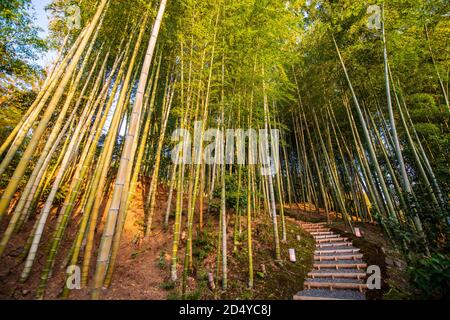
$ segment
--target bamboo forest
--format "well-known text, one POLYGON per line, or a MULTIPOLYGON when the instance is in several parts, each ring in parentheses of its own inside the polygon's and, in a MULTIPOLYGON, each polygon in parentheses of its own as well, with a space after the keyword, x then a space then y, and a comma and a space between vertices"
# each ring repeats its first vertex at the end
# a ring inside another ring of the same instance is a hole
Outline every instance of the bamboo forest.
POLYGON ((450 298, 450 125, 450 2, 443 0, 0 0, 0 300, 446 300, 450 298))

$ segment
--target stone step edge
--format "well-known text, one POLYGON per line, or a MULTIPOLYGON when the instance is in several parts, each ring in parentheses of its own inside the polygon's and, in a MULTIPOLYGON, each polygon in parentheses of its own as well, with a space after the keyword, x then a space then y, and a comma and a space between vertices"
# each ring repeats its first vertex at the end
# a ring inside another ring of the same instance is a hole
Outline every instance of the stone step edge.
POLYGON ((306 289, 317 288, 327 288, 331 290, 338 289, 348 289, 357 290, 361 292, 363 292, 366 288, 367 290, 367 284, 351 283, 329 282, 305 282, 304 285, 306 289))
POLYGON ((337 263, 339 264, 313 264, 313 266, 314 268, 319 270, 324 269, 334 269, 338 270, 339 268, 348 269, 356 269, 361 270, 359 269, 367 268, 367 264, 365 263, 351 263, 353 264, 345 263, 341 264, 337 263))
POLYGON ((314 260, 323 261, 328 261, 332 260, 336 261, 341 260, 359 260, 363 258, 363 255, 361 254, 354 254, 350 255, 334 255, 330 256, 322 255, 316 255, 314 256, 314 260))
POLYGON ((338 278, 342 278, 359 279, 357 280, 363 279, 366 277, 366 273, 335 273, 337 272, 323 273, 311 272, 307 274, 308 277, 313 279, 318 278, 329 278, 334 279, 338 278))
POLYGON ((332 254, 345 253, 357 253, 361 250, 358 248, 354 248, 356 249, 340 249, 322 250, 317 250, 313 253, 316 255, 332 254))

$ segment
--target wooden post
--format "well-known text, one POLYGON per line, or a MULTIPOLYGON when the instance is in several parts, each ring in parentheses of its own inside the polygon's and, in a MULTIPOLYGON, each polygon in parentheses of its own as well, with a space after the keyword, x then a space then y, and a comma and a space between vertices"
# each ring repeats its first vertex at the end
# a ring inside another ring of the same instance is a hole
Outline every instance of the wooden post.
POLYGON ((211 273, 208 273, 208 279, 209 287, 211 290, 215 290, 214 276, 213 273, 209 272, 211 273))

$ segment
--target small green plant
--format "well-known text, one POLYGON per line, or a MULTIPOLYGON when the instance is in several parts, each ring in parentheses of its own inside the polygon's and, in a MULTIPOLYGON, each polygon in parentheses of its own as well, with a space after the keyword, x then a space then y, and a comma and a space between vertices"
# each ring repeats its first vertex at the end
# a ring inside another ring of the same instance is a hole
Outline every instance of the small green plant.
POLYGON ((199 262, 200 261, 203 261, 214 249, 214 241, 212 236, 207 231, 203 230, 198 235, 193 241, 193 256, 197 258, 199 262))
POLYGON ((168 300, 181 300, 181 296, 178 293, 174 292, 170 292, 169 294, 168 292, 167 299, 168 300))
POLYGON ((175 282, 168 280, 170 281, 167 281, 161 284, 160 287, 161 288, 165 290, 171 290, 175 288, 175 282))
POLYGON ((200 300, 201 296, 201 290, 198 289, 191 292, 185 293, 183 299, 184 300, 200 300))
POLYGON ((423 257, 414 262, 409 268, 409 272, 413 286, 416 288, 414 295, 414 298, 425 299, 446 299, 450 294, 450 256, 436 253, 431 255, 431 257, 423 257))
POLYGON ((253 298, 253 291, 251 290, 246 290, 242 292, 241 297, 242 300, 252 300, 253 298))
POLYGON ((139 231, 143 233, 145 231, 146 225, 143 219, 138 219, 135 221, 135 225, 138 227, 139 231))
POLYGON ((206 270, 200 269, 202 270, 197 271, 197 279, 201 281, 207 281, 208 279, 208 272, 206 270))
POLYGON ((383 295, 383 299, 386 300, 403 300, 407 299, 407 295, 396 288, 395 287, 391 287, 389 291, 383 295))
POLYGON ((158 259, 158 266, 161 270, 165 269, 166 265, 165 258, 165 252, 163 251, 161 251, 158 259))
MULTIPOLYGON (((225 185, 226 193, 225 191, 226 203, 226 207, 231 208, 235 210, 240 210, 247 206, 247 189, 239 186, 237 181, 237 177, 234 175, 226 175, 225 180, 225 185)), ((220 186, 217 186, 213 193, 214 198, 219 199, 221 198, 221 193, 222 191, 220 186)), ((241 169, 244 171, 242 173, 245 177, 245 169, 241 169)), ((220 209, 220 202, 219 207, 220 209)))

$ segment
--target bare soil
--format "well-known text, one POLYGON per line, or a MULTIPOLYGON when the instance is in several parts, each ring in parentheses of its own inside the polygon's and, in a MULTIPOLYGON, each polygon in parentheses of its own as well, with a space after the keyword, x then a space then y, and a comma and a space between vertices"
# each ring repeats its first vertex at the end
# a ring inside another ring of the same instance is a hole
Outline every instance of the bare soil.
MULTIPOLYGON (((149 300, 166 299, 167 292, 160 287, 168 273, 165 267, 170 257, 166 254, 170 251, 172 241, 172 233, 163 231, 163 222, 167 199, 164 190, 158 190, 157 207, 153 221, 153 232, 147 239, 143 239, 142 232, 142 227, 144 220, 144 206, 143 202, 144 196, 141 186, 138 186, 136 195, 129 208, 118 254, 112 282, 109 288, 103 290, 101 298, 106 300, 117 299, 145 299, 149 300)), ((26 242, 26 235, 31 231, 34 221, 30 221, 21 233, 17 234, 10 242, 4 256, 0 261, 0 299, 34 299, 39 282, 39 276, 45 261, 45 252, 52 230, 46 230, 44 234, 39 252, 30 277, 25 283, 21 284, 17 282, 24 265, 19 256, 26 242)), ((66 233, 67 239, 60 248, 52 277, 48 283, 45 299, 58 299, 64 284, 64 270, 62 266, 76 232, 78 217, 68 225, 66 233)), ((73 290, 69 299, 90 299, 90 288, 85 288, 80 290, 73 290)), ((98 248, 101 232, 97 231, 95 248, 98 248)), ((56 218, 53 212, 49 225, 54 225, 56 218)), ((95 266, 95 256, 91 268, 91 274, 95 266)))

